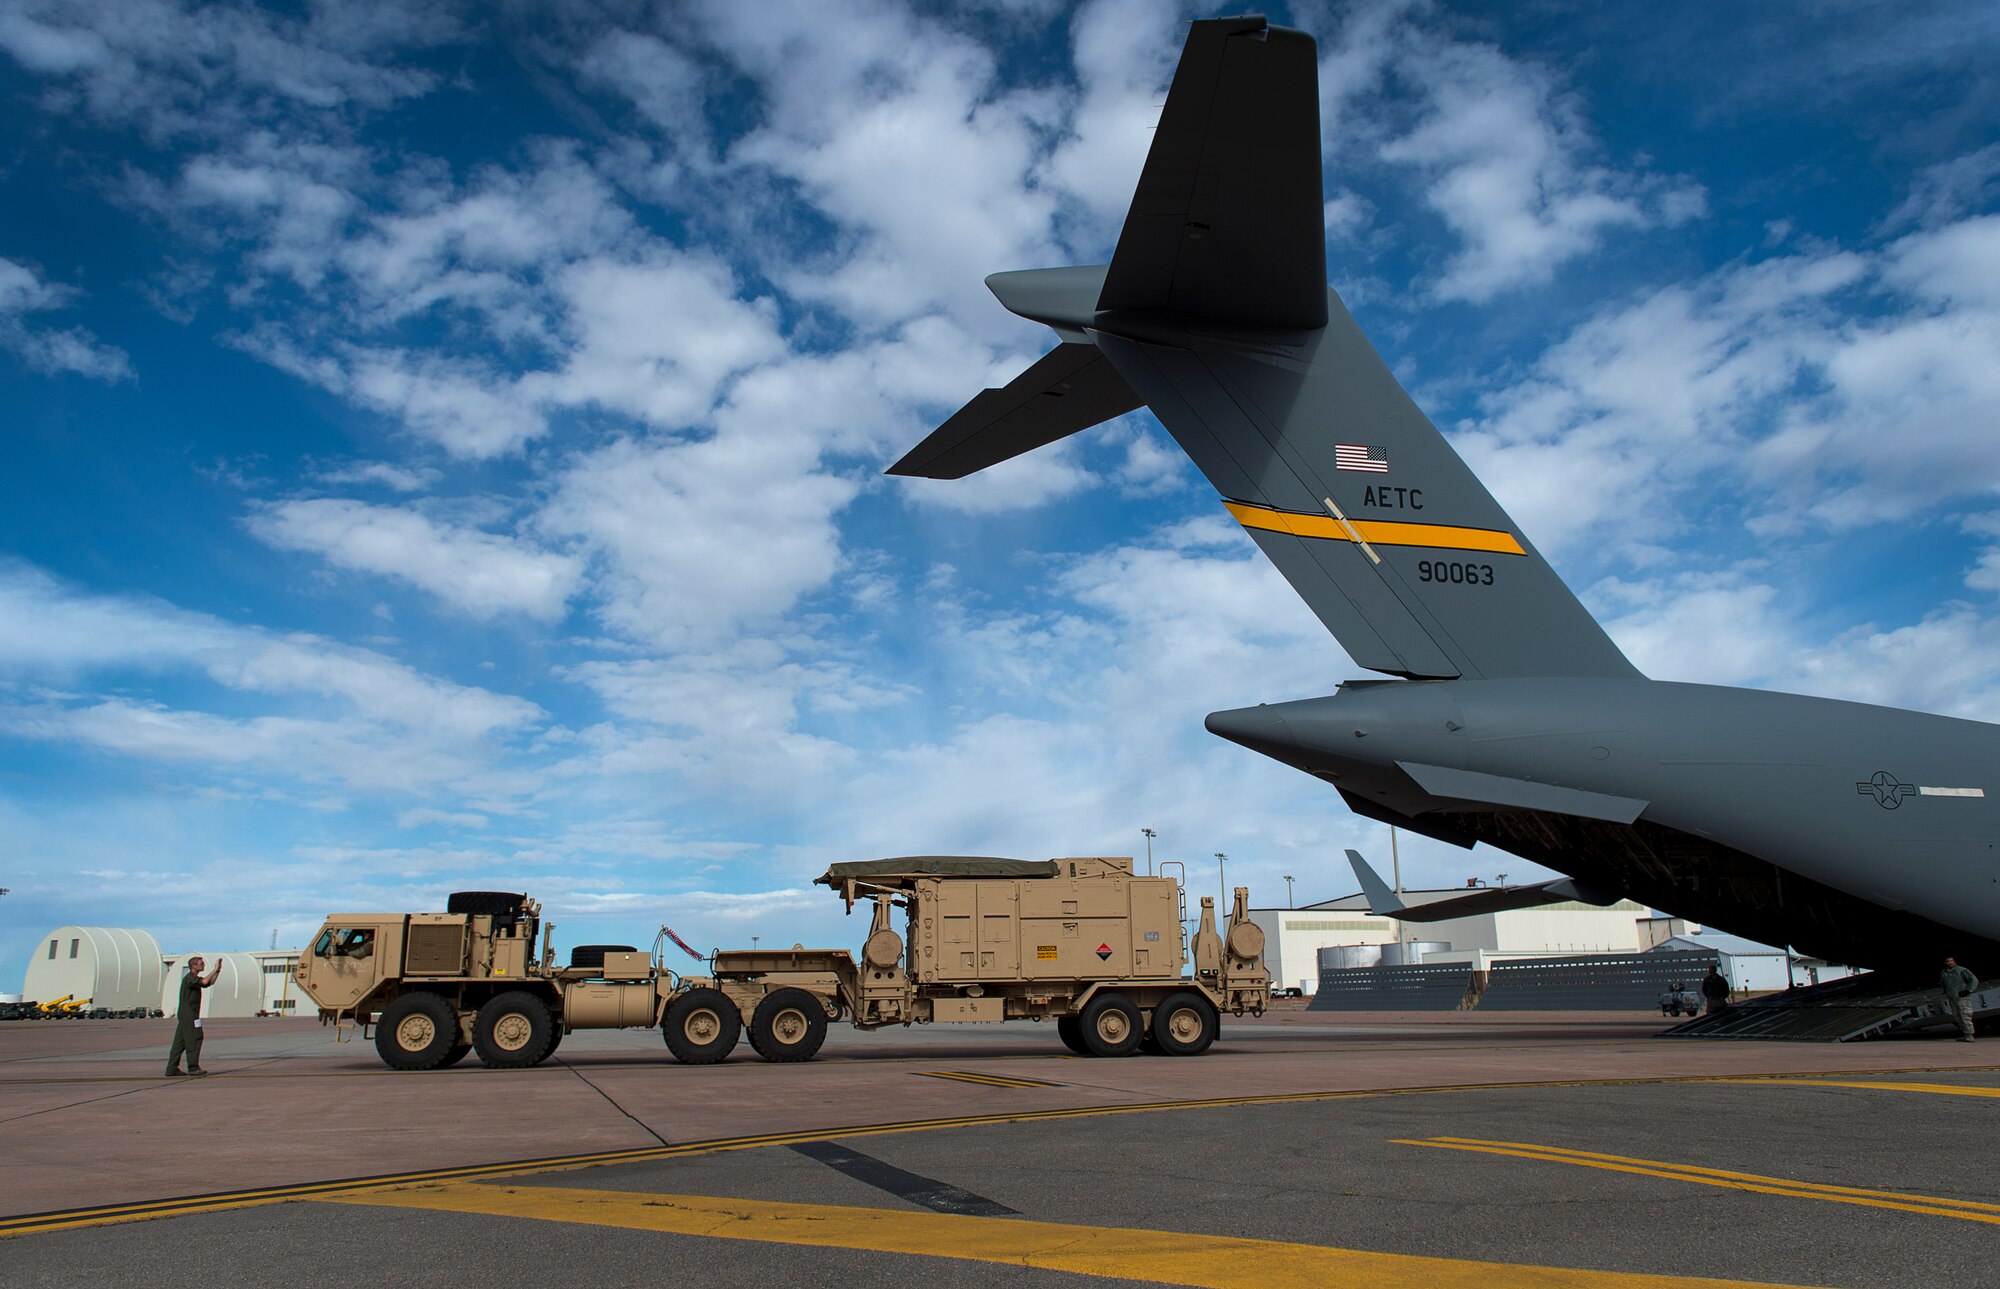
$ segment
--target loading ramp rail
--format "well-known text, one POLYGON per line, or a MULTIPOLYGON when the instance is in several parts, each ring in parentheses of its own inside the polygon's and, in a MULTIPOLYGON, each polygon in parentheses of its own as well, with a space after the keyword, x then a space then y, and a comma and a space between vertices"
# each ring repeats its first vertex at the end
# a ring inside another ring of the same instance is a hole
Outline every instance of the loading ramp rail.
MULTIPOLYGON (((1662 1038, 1820 1042, 1848 1042, 1905 1034, 1951 1023, 1936 985, 1913 986, 1911 978, 1870 972, 1807 988, 1784 991, 1732 1005, 1718 1013, 1704 1015, 1661 1032, 1662 1038)), ((2000 982, 1982 983, 1973 998, 1974 1021, 2000 1016, 2000 982)))

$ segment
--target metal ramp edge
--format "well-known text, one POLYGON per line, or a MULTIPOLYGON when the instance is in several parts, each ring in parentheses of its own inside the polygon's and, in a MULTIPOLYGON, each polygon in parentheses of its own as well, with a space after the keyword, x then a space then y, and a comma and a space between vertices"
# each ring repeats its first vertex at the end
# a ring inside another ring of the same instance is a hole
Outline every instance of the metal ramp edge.
POLYGON ((1705 1015, 1664 1031, 1659 1038, 1825 1042, 1847 1042, 1882 1036, 1911 1021, 1925 1018, 1931 1009, 1920 1005, 1885 1003, 1872 1006, 1738 1006, 1714 1015, 1705 1015))

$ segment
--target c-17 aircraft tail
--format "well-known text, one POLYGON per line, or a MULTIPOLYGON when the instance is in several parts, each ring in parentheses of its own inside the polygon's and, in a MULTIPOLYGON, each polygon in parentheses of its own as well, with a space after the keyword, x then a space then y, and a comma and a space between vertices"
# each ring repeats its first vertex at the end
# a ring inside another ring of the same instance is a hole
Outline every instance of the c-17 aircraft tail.
POLYGON ((1463 847, 1483 841, 1566 874, 1566 878, 1398 911, 1408 921, 1577 898, 1600 904, 1623 896, 1754 939, 1857 965, 1922 963, 1947 950, 2000 963, 2000 728, 1971 721, 1772 692, 1648 680, 1638 673, 1400 386, 1326 283, 1315 42, 1252 17, 1194 22, 1111 264, 996 274, 987 283, 1007 309, 1055 329, 1061 344, 1003 389, 982 392, 894 466, 891 473, 955 479, 1146 405, 1213 484, 1226 506, 1359 665, 1403 679, 1343 683, 1333 695, 1209 713, 1208 730, 1332 783, 1357 814, 1463 847))
POLYGON ((1326 281, 1316 47, 1311 37, 1253 17, 1194 22, 1111 264, 995 274, 986 281, 1007 309, 1054 328, 1063 343, 1003 389, 983 391, 890 469, 892 474, 955 479, 1147 405, 1214 486, 1228 509, 1361 667, 1408 678, 1637 677, 1637 672, 1398 383, 1326 281))

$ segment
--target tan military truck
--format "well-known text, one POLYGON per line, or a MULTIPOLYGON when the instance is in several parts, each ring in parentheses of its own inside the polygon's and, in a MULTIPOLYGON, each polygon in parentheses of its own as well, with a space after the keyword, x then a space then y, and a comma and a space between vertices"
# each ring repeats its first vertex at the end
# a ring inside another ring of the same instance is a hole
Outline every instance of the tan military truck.
POLYGON ((372 1025, 378 1053, 391 1068, 414 1070, 448 1067, 475 1049, 488 1066, 526 1067, 548 1058, 567 1031, 657 1025, 676 1059, 702 1065, 726 1059, 747 1027, 752 1048, 770 1062, 804 1061, 817 1054, 830 1021, 845 1017, 857 1026, 1020 1019, 1053 1020, 1064 1043, 1083 1055, 1200 1054, 1217 1036, 1220 1012, 1261 1013, 1270 995, 1259 928, 1246 917, 1247 891, 1239 887, 1226 935, 1216 930, 1213 902, 1206 898, 1192 943, 1193 973, 1184 977, 1184 896, 1171 878, 1135 876, 1128 858, 1087 857, 1037 862, 949 857, 921 857, 834 865, 820 879, 848 902, 871 901, 874 915, 859 965, 844 949, 717 951, 706 976, 679 977, 659 957, 627 946, 582 946, 560 967, 538 904, 523 895, 467 891, 450 896, 446 913, 335 915, 293 966, 298 985, 317 1002, 323 1023, 372 1025), (907 939, 892 927, 896 907, 904 908, 907 939))

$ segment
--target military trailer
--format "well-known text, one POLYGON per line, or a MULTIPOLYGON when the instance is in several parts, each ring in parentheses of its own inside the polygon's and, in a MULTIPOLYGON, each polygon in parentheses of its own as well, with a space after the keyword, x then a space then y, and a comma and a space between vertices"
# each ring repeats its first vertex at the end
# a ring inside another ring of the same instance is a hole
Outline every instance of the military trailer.
POLYGON ((447 1068, 475 1050, 489 1067, 526 1067, 548 1059, 566 1033, 579 1029, 659 1027, 670 1053, 687 1064, 725 1060, 746 1030, 753 1050, 773 1062, 807 1061, 821 1048, 829 1022, 844 1018, 858 1027, 1028 1019, 1052 1021, 1065 1045, 1084 1055, 1199 1055, 1215 1040, 1221 1013, 1262 1013, 1270 995, 1260 929, 1247 917, 1247 890, 1238 887, 1226 932, 1217 932, 1213 901, 1204 897, 1190 952, 1183 944, 1184 896, 1172 878, 1135 876, 1129 858, 1086 857, 1036 862, 986 858, 919 857, 833 865, 819 880, 847 901, 872 903, 873 920, 858 963, 845 949, 717 951, 705 976, 678 976, 659 957, 628 946, 581 945, 561 967, 537 902, 516 893, 462 892, 449 897, 446 913, 335 915, 293 966, 296 982, 318 1005, 323 1024, 372 1026, 378 1054, 394 1069, 447 1068), (895 909, 904 909, 904 935, 893 927, 895 909))

